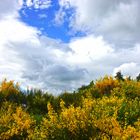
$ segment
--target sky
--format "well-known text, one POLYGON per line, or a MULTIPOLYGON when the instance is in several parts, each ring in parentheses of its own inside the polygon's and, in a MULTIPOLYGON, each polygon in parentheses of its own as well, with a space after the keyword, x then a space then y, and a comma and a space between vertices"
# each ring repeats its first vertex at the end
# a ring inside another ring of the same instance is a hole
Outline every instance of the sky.
POLYGON ((88 84, 91 80, 95 80, 106 75, 115 75, 116 72, 121 71, 124 76, 131 75, 129 76, 136 77, 140 72, 140 15, 139 17, 140 9, 140 0, 97 0, 72 0, 0 0, 0 80, 6 78, 9 80, 13 80, 20 83, 21 87, 38 88, 44 89, 51 93, 57 94, 67 90, 68 92, 76 89, 82 85, 88 84))

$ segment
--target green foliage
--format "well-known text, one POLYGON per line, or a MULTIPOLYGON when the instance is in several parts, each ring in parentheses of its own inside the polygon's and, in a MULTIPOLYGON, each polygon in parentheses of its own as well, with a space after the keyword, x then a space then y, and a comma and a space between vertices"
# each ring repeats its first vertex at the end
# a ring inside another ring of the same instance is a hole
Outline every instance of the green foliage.
POLYGON ((140 108, 139 110, 140 106, 140 100, 137 98, 133 99, 135 100, 131 100, 129 101, 125 99, 122 103, 122 104, 119 110, 118 111, 118 120, 122 126, 127 126, 129 125, 134 126, 134 123, 137 122, 140 117, 140 108))
POLYGON ((71 106, 69 105, 79 106, 79 104, 81 100, 81 96, 78 94, 74 92, 75 93, 69 93, 65 92, 65 93, 59 95, 59 104, 61 99, 65 102, 66 107, 71 106))
POLYGON ((136 78, 137 81, 140 81, 140 73, 136 78))

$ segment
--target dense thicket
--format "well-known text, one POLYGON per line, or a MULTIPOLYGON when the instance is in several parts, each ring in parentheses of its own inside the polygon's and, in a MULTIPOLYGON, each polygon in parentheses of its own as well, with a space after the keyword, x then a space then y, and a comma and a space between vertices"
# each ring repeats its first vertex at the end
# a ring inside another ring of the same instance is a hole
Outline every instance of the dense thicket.
POLYGON ((139 75, 134 81, 130 78, 123 78, 122 73, 117 73, 116 77, 106 76, 94 82, 92 81, 89 85, 80 87, 76 92, 70 93, 66 92, 61 94, 58 96, 54 96, 48 93, 46 93, 40 90, 28 90, 23 92, 20 88, 18 83, 16 84, 12 81, 5 80, 1 82, 0 87, 0 139, 11 139, 15 140, 28 139, 35 139, 43 140, 41 139, 56 140, 73 140, 114 139, 125 139, 123 140, 131 139, 140 140, 140 86, 139 75))

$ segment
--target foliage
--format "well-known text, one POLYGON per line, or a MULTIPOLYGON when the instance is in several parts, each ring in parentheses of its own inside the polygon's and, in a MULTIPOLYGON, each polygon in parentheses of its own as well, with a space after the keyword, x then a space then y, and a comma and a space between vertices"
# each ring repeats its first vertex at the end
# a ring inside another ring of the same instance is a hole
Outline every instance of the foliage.
POLYGON ((122 81, 120 80, 124 81, 123 75, 122 75, 121 71, 118 71, 116 74, 115 78, 117 78, 115 79, 122 81))
POLYGON ((19 83, 14 83, 14 81, 8 81, 5 79, 4 79, 1 84, 0 87, 0 101, 1 103, 5 101, 15 102, 19 104, 23 104, 25 100, 24 94, 20 91, 19 83))
POLYGON ((118 139, 127 140, 131 139, 140 140, 140 82, 137 80, 133 80, 128 78, 121 80, 110 76, 106 76, 98 80, 94 84, 93 80, 89 85, 83 86, 76 91, 72 93, 67 92, 63 93, 58 96, 54 96, 50 94, 46 93, 40 90, 29 90, 24 93, 20 90, 19 86, 12 81, 8 81, 4 80, 0 86, 0 97, 1 101, 0 108, 0 139, 11 139, 15 140, 22 139, 30 139, 37 140, 35 139, 43 140, 41 139, 58 140, 93 140, 118 139))
POLYGON ((32 127, 34 123, 35 122, 31 119, 30 115, 23 110, 22 107, 18 106, 17 106, 14 104, 6 102, 4 102, 0 109, 0 139, 15 139, 13 140, 18 139, 27 138, 29 133, 33 132, 32 131, 32 127))
POLYGON ((99 92, 99 94, 108 95, 112 92, 110 91, 119 86, 119 81, 114 79, 110 76, 105 76, 105 77, 101 79, 96 81, 96 85, 95 85, 99 92))
POLYGON ((137 81, 140 81, 140 73, 136 78, 137 81))

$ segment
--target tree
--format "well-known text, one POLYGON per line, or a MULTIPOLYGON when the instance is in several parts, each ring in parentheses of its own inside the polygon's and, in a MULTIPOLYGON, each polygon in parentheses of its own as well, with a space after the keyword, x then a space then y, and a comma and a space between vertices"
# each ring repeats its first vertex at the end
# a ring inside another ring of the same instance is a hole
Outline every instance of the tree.
POLYGON ((123 74, 122 76, 121 71, 118 71, 116 74, 115 78, 118 80, 123 81, 124 81, 123 74))
POLYGON ((139 74, 136 78, 137 81, 140 81, 140 72, 139 74))

